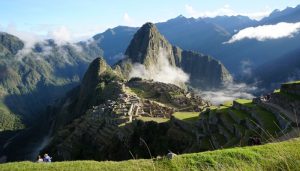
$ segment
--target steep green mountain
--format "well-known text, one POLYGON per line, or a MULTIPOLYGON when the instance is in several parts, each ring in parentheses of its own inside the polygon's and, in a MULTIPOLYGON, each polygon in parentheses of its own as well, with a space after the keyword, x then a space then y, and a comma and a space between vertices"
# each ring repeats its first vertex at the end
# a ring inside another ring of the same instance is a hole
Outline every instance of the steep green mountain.
POLYGON ((54 126, 53 122, 54 116, 50 114, 56 109, 49 106, 59 103, 59 99, 63 97, 65 93, 77 86, 82 78, 90 62, 97 56, 102 54, 102 51, 95 42, 80 42, 76 44, 67 43, 63 45, 59 45, 53 40, 45 40, 37 43, 32 47, 24 46, 25 42, 14 36, 3 33, 1 39, 0 46, 4 49, 0 54, 0 120, 0 159, 10 160, 22 160, 34 158, 47 142, 54 126))
POLYGON ((103 103, 109 99, 113 100, 113 99, 117 98, 118 93, 121 91, 118 82, 122 80, 115 71, 113 71, 103 58, 96 58, 90 65, 82 80, 80 86, 72 90, 68 95, 62 102, 62 104, 57 104, 63 106, 58 112, 60 112, 57 114, 56 127, 58 128, 62 126, 76 118, 82 115, 89 109, 97 104, 103 103))
POLYGON ((139 63, 143 64, 147 67, 151 67, 151 65, 157 65, 158 61, 158 58, 162 56, 158 53, 161 53, 160 50, 164 52, 164 56, 169 60, 171 65, 176 66, 174 57, 172 50, 172 45, 160 34, 155 26, 151 23, 146 23, 140 28, 134 36, 125 53, 126 59, 126 60, 130 60, 133 63, 139 63))
POLYGON ((38 43, 30 49, 24 46, 24 42, 15 36, 5 33, 0 33, 0 40, 0 108, 2 112, 0 123, 0 130, 8 130, 17 129, 23 127, 22 125, 31 126, 36 123, 39 118, 42 117, 46 107, 56 99, 61 97, 65 93, 76 85, 82 77, 90 61, 97 55, 102 53, 101 49, 93 43, 66 44, 59 47, 54 40, 46 40, 38 43))
MULTIPOLYGON (((155 25, 151 23, 146 23, 138 30, 127 49, 125 53, 126 57, 116 65, 120 67, 125 78, 129 78, 132 72, 136 72, 135 71, 134 65, 139 64, 145 65, 146 72, 153 73, 163 68, 167 68, 169 64, 171 68, 181 68, 185 72, 190 75, 190 85, 199 88, 208 88, 219 87, 227 83, 232 81, 232 77, 224 66, 218 61, 211 57, 196 53, 197 52, 186 51, 181 49, 177 47, 173 47, 158 31, 155 25)), ((151 74, 148 79, 152 78, 151 74)), ((155 77, 155 74, 152 75, 155 77)))
POLYGON ((3 57, 10 55, 14 55, 20 50, 24 47, 24 43, 18 38, 12 35, 2 32, 0 32, 0 56, 3 57))
POLYGON ((236 146, 247 146, 251 137, 259 137, 260 143, 266 143, 277 139, 286 139, 294 136, 298 122, 297 116, 292 115, 293 110, 298 111, 299 82, 282 85, 281 92, 277 91, 267 96, 263 96, 252 100, 238 99, 233 102, 228 102, 220 106, 212 106, 193 93, 174 85, 137 78, 133 78, 128 81, 122 79, 118 76, 118 72, 112 70, 103 59, 99 58, 92 62, 80 86, 71 92, 69 98, 65 98, 58 108, 59 112, 56 117, 56 128, 50 142, 42 152, 49 152, 57 160, 125 160, 133 158, 148 158, 166 154, 169 150, 180 154, 203 151, 236 146), (105 89, 110 95, 103 94, 105 89), (85 110, 76 110, 78 106, 85 110), (87 104, 81 104, 83 100, 87 104), (287 104, 295 104, 290 106, 287 104))
POLYGON ((192 151, 199 148, 191 146, 189 150, 179 144, 183 143, 187 145, 194 141, 189 133, 181 132, 189 128, 182 128, 170 123, 160 125, 154 122, 167 122, 175 111, 200 111, 210 104, 194 94, 174 85, 135 78, 128 81, 123 80, 118 74, 118 72, 112 70, 102 58, 97 58, 91 64, 84 77, 80 86, 72 90, 62 101, 57 107, 54 133, 51 141, 45 150, 52 154, 58 160, 91 159, 105 160, 107 159, 122 160, 131 158, 128 148, 135 154, 141 157, 147 157, 147 153, 143 150, 139 148, 140 137, 146 135, 145 140, 151 148, 157 148, 155 154, 163 154, 167 150, 158 144, 173 144, 171 148, 178 151, 192 151), (149 123, 147 121, 156 121, 149 123), (165 137, 166 133, 169 136, 165 137))

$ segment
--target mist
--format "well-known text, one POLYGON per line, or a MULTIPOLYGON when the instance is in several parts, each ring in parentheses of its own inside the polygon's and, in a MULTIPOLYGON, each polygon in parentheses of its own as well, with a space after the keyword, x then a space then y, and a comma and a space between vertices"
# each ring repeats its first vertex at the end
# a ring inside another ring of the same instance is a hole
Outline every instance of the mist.
POLYGON ((248 85, 244 83, 230 83, 221 88, 221 89, 205 91, 198 90, 199 95, 203 98, 203 99, 208 100, 214 105, 218 105, 222 104, 227 101, 231 101, 240 98, 247 99, 251 99, 255 97, 253 94, 257 91, 257 87, 248 85))
POLYGON ((181 69, 177 67, 171 65, 167 58, 167 52, 161 49, 158 56, 156 65, 152 65, 146 68, 144 65, 136 63, 134 64, 133 65, 131 73, 129 75, 130 78, 135 77, 139 77, 144 79, 153 80, 159 82, 174 84, 174 85, 181 86, 185 83, 189 81, 189 75, 187 74, 181 69))

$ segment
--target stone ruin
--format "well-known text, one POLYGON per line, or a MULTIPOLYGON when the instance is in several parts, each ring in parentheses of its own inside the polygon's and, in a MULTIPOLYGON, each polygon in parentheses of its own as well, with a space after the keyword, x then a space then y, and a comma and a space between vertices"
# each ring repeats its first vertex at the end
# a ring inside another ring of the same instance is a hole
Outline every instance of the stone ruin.
POLYGON ((168 107, 164 105, 157 102, 146 99, 142 99, 135 95, 131 95, 123 93, 124 94, 119 94, 119 98, 115 101, 111 100, 107 100, 105 104, 102 104, 98 106, 94 106, 91 111, 91 113, 96 120, 99 116, 102 120, 104 116, 115 117, 120 118, 118 119, 123 119, 123 122, 131 121, 140 116, 147 117, 151 117, 170 118, 172 114, 173 112, 174 114, 174 108, 168 107))

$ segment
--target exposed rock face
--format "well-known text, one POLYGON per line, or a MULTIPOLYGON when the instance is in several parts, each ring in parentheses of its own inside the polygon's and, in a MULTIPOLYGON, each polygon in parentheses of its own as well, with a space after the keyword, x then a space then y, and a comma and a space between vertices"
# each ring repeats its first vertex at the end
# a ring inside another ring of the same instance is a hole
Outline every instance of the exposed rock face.
POLYGON ((120 61, 117 65, 121 67, 125 78, 129 78, 132 71, 133 65, 135 63, 144 65, 147 71, 150 67, 149 73, 152 70, 160 70, 159 66, 164 67, 161 63, 162 63, 160 58, 165 58, 171 67, 176 68, 180 68, 188 74, 190 75, 190 79, 191 85, 200 88, 213 88, 221 86, 225 83, 232 81, 232 77, 227 70, 220 61, 215 60, 211 57, 195 53, 196 52, 185 51, 177 47, 173 47, 158 31, 155 25, 151 23, 145 23, 137 32, 131 42, 125 54, 126 58, 120 61))

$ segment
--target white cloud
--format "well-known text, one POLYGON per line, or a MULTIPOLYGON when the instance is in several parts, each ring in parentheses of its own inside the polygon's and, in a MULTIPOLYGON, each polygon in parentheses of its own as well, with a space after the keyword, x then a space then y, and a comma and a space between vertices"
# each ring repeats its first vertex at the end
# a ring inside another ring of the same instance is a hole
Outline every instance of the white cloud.
POLYGON ((249 27, 239 31, 237 34, 233 35, 231 39, 227 42, 225 43, 232 43, 245 39, 255 39, 259 41, 263 41, 273 39, 277 39, 289 37, 292 37, 300 31, 300 22, 296 23, 286 23, 282 22, 274 25, 266 25, 254 27, 249 27))
POLYGON ((269 16, 272 11, 268 9, 267 10, 258 12, 248 13, 242 13, 239 15, 247 16, 252 19, 259 20, 265 17, 269 16))
POLYGON ((251 99, 255 97, 253 94, 257 89, 257 87, 246 85, 245 83, 233 84, 235 83, 231 83, 229 84, 228 84, 222 89, 211 91, 201 91, 199 92, 200 96, 207 100, 211 101, 213 105, 217 105, 222 104, 227 101, 232 101, 239 98, 247 99, 251 99))
POLYGON ((130 78, 135 77, 139 77, 145 79, 152 80, 165 83, 169 83, 181 86, 185 83, 189 81, 189 75, 179 68, 171 65, 167 58, 167 54, 164 50, 160 50, 157 59, 158 60, 156 65, 151 65, 151 66, 147 68, 143 65, 137 63, 133 65, 132 71, 129 75, 130 78))
POLYGON ((134 21, 129 15, 126 11, 123 16, 123 20, 125 25, 130 26, 134 26, 135 22, 134 21))
POLYGON ((195 17, 195 18, 200 16, 201 14, 197 11, 190 5, 186 4, 185 7, 186 10, 189 16, 190 14, 191 17, 195 17))
POLYGON ((201 11, 201 12, 197 10, 192 6, 188 4, 186 4, 185 7, 185 9, 189 17, 195 17, 193 18, 203 17, 207 17, 226 16, 235 16, 240 15, 247 16, 252 19, 259 20, 263 18, 264 17, 268 16, 271 12, 270 8, 266 7, 263 11, 247 13, 240 13, 232 9, 230 5, 227 4, 220 8, 215 10, 209 11, 201 11))
POLYGON ((24 42, 24 48, 17 53, 17 59, 21 61, 27 54, 32 52, 32 48, 37 44, 35 43, 41 43, 43 50, 43 55, 47 55, 52 52, 51 51, 52 48, 48 46, 45 46, 46 42, 44 41, 47 39, 54 39, 55 41, 59 46, 70 42, 70 46, 71 44, 78 52, 82 51, 81 47, 77 46, 78 45, 71 43, 75 40, 77 40, 75 36, 64 26, 57 27, 53 28, 50 29, 53 29, 47 33, 49 34, 45 35, 37 34, 33 32, 25 31, 17 29, 16 25, 12 24, 10 24, 5 27, 2 27, 1 30, 8 33, 18 37, 19 38, 24 42))
POLYGON ((48 33, 48 37, 54 39, 57 44, 60 45, 64 44, 68 42, 72 41, 72 35, 70 31, 71 30, 69 30, 64 26, 63 26, 56 28, 57 29, 51 31, 48 33))
POLYGON ((3 28, 2 29, 3 31, 18 37, 19 38, 24 42, 24 48, 20 51, 19 51, 17 55, 20 60, 22 56, 30 52, 33 46, 38 42, 43 41, 43 37, 38 35, 31 32, 25 31, 21 31, 17 29, 16 25, 12 24, 10 24, 3 28))

